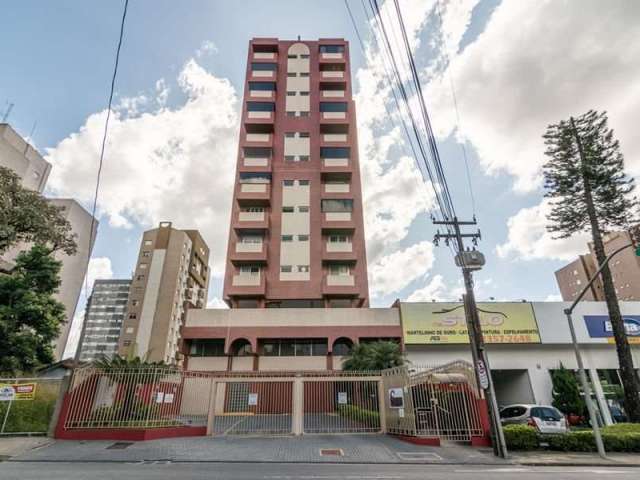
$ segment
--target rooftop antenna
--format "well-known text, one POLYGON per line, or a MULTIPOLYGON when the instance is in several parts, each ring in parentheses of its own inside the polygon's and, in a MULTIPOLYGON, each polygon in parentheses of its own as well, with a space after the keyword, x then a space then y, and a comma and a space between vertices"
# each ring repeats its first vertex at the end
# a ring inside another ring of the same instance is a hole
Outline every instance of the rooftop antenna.
POLYGON ((4 114, 0 123, 6 123, 7 120, 14 106, 14 103, 9 103, 8 107, 4 114))

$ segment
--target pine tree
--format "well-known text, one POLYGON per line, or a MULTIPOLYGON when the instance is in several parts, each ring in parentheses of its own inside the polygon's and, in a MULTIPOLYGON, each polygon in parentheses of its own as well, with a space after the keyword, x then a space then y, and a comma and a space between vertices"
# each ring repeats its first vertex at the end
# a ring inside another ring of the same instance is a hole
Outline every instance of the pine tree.
MULTIPOLYGON (((619 144, 608 127, 606 113, 590 110, 586 114, 550 125, 544 135, 548 160, 544 167, 546 197, 550 198, 551 210, 547 218, 549 222, 547 229, 559 238, 566 238, 578 232, 590 231, 597 261, 600 266, 606 258, 602 235, 614 228, 628 228, 635 220, 638 202, 632 195, 635 186, 633 180, 624 174, 624 161, 619 144)), ((633 365, 633 361, 620 310, 611 273, 607 265, 601 272, 604 294, 614 335, 625 397, 625 408, 631 421, 640 423, 640 383, 633 365)))
POLYGON ((559 369, 555 370, 552 375, 553 390, 552 395, 553 398, 552 405, 565 414, 568 415, 572 414, 582 416, 585 410, 585 403, 581 396, 575 375, 561 364, 559 369))

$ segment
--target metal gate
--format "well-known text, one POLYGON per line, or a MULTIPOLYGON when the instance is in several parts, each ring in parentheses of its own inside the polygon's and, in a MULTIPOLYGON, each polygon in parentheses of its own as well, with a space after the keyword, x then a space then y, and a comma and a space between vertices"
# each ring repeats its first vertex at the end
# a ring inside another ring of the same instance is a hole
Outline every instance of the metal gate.
POLYGON ((236 379, 230 378, 223 378, 214 379, 215 384, 210 414, 212 416, 210 434, 217 435, 244 435, 287 434, 292 433, 292 417, 293 383, 292 379, 274 379, 257 377, 236 379))
POLYGON ((339 378, 329 378, 304 380, 303 433, 377 433, 381 431, 379 403, 379 379, 339 378))
POLYGON ((387 370, 382 373, 385 390, 388 395, 385 404, 388 432, 403 435, 433 437, 455 441, 470 441, 472 436, 482 436, 484 432, 479 413, 479 394, 471 365, 463 360, 436 367, 411 365, 387 370))

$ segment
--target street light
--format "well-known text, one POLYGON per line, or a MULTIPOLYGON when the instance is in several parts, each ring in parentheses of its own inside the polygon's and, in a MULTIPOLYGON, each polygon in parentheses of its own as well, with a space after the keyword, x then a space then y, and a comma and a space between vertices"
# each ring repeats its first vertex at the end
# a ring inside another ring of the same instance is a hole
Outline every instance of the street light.
MULTIPOLYGON (((572 315, 574 309, 597 278, 613 257, 622 251, 630 247, 634 247, 633 242, 617 249, 608 256, 605 259, 596 272, 570 306, 563 311, 566 314, 579 372, 579 378, 585 397, 585 401, 593 429, 595 441, 598 453, 602 458, 606 458, 606 454, 601 435, 598 419, 595 414, 595 409, 591 397, 591 390, 587 380, 582 358, 576 336, 572 315)), ((635 254, 640 257, 640 244, 635 249, 635 254)))

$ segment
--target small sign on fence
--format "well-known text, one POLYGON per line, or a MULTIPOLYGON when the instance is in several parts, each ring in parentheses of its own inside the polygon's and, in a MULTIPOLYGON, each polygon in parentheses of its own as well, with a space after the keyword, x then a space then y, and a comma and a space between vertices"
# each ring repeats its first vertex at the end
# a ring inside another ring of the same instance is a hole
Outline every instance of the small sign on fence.
POLYGON ((165 393, 164 399, 164 403, 173 403, 174 399, 174 394, 172 393, 165 393))
POLYGON ((32 400, 34 401, 37 383, 26 383, 24 384, 0 384, 0 401, 32 400))
POLYGON ((248 396, 248 405, 251 406, 257 406, 258 404, 258 394, 256 393, 249 393, 248 396))
POLYGON ((395 388, 389 388, 388 392, 389 400, 389 407, 397 409, 404 409, 404 393, 401 387, 395 388))
POLYGON ((347 392, 338 392, 338 396, 337 401, 338 399, 338 404, 346 404, 348 403, 348 399, 347 392))

